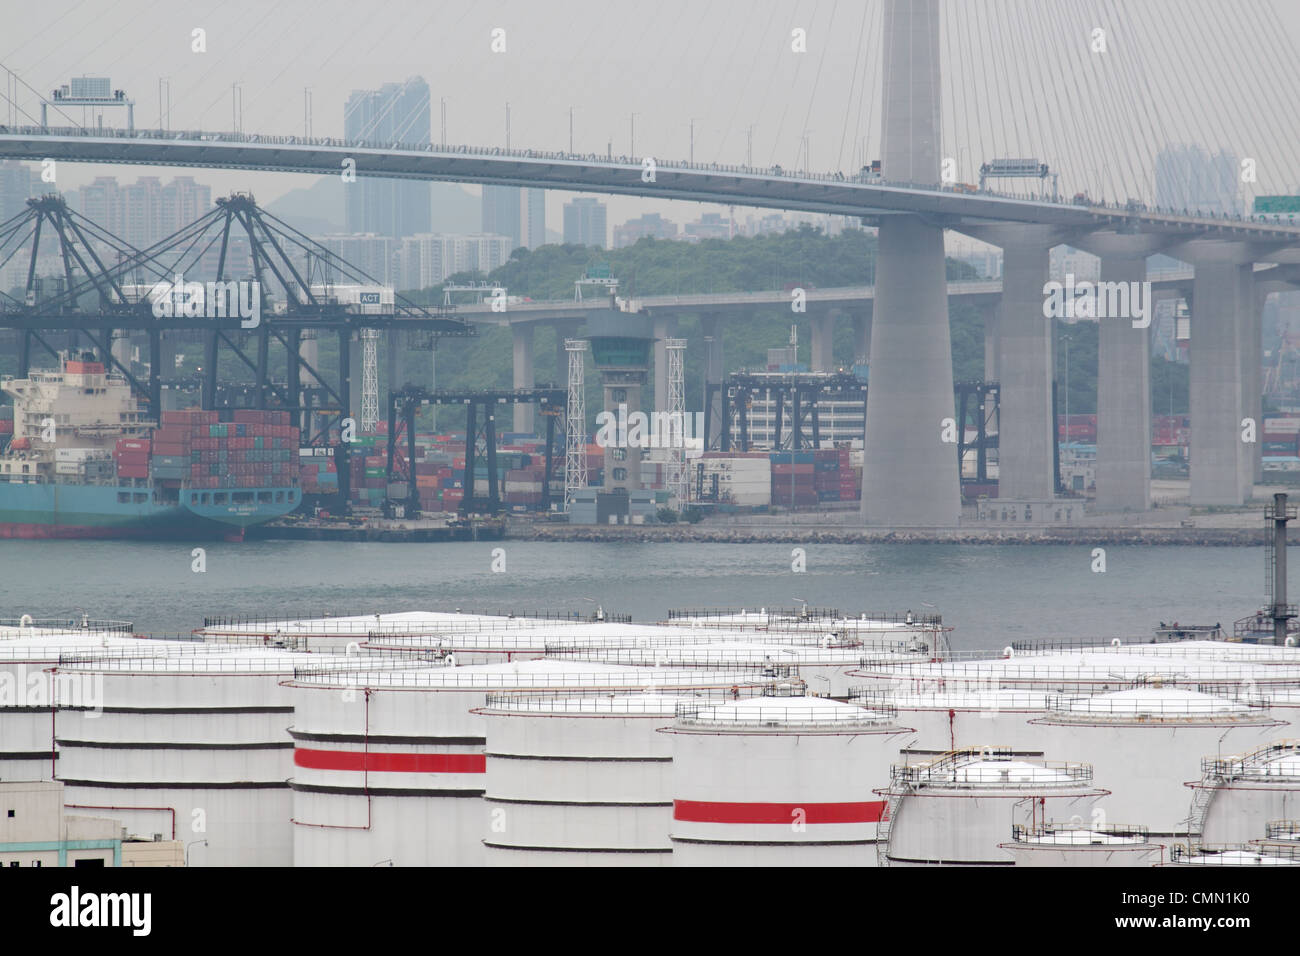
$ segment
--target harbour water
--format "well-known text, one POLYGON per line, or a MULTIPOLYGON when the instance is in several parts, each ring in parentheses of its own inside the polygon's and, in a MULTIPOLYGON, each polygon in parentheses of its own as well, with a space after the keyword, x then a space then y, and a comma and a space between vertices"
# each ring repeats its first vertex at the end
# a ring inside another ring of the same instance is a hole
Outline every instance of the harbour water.
POLYGON ((850 612, 862 610, 942 613, 956 649, 997 649, 1014 641, 1149 636, 1159 621, 1227 626, 1263 603, 1264 562, 1261 548, 1112 546, 1105 549, 1103 572, 1089 546, 942 545, 938 544, 808 545, 805 572, 794 572, 791 545, 496 542, 437 544, 286 542, 206 543, 199 573, 192 546, 183 543, 103 541, 0 541, 0 617, 72 617, 84 611, 93 617, 130 620, 141 633, 181 634, 201 625, 205 615, 272 616, 369 613, 420 609, 515 610, 606 608, 644 622, 662 619, 670 608, 690 606, 767 607, 809 604, 850 612))

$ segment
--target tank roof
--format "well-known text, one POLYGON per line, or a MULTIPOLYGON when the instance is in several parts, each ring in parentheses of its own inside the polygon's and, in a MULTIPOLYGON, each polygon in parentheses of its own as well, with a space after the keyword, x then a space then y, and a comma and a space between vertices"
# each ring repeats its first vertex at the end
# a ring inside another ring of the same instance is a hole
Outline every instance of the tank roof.
POLYGON ((479 711, 490 714, 600 716, 673 717, 679 705, 698 702, 700 698, 684 694, 631 693, 627 694, 616 694, 525 697, 510 694, 488 695, 486 706, 479 711))
POLYGON ((1056 789, 1065 788, 1075 790, 1092 780, 1093 772, 1090 764, 1016 759, 1008 747, 979 747, 952 751, 934 760, 917 764, 895 765, 891 770, 891 791, 901 788, 938 787, 957 790, 971 788, 990 790, 1056 789))
POLYGON ((1053 697, 1049 702, 1049 710, 1052 717, 1069 716, 1084 716, 1092 718, 1135 719, 1144 720, 1152 718, 1163 719, 1218 717, 1238 717, 1261 713, 1260 709, 1245 702, 1179 687, 1141 687, 1132 689, 1081 697, 1053 697))
POLYGON ((850 727, 892 725, 895 715, 884 708, 869 710, 853 704, 822 697, 761 696, 721 703, 693 703, 678 709, 678 726, 791 728, 815 726, 830 729, 850 727))
POLYGON ((453 667, 420 665, 401 668, 373 667, 371 661, 352 657, 350 667, 319 670, 310 659, 295 671, 293 684, 306 687, 364 686, 381 689, 438 690, 468 690, 519 687, 617 687, 638 688, 756 684, 767 683, 751 672, 712 672, 696 670, 625 666, 597 662, 548 660, 544 659, 453 667))
POLYGON ((851 689, 850 699, 858 701, 864 706, 872 706, 873 702, 888 703, 901 710, 953 709, 1027 711, 1041 711, 1046 709, 1049 696, 1047 692, 1012 688, 946 690, 929 692, 887 691, 877 690, 869 686, 851 689))

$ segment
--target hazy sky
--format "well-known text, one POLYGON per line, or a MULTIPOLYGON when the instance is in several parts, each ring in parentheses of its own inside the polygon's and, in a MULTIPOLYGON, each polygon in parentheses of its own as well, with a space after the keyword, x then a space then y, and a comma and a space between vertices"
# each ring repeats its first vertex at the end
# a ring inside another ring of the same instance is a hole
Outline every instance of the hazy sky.
MULTIPOLYGON (((880 0, 503 0, 483 2, 304 0, 114 0, 0 0, 0 62, 43 94, 77 74, 107 75, 137 101, 137 127, 158 124, 160 77, 171 83, 171 128, 225 129, 232 126, 232 82, 241 86, 244 131, 302 134, 305 86, 312 88, 314 134, 340 136, 348 92, 420 74, 431 87, 433 138, 438 140, 440 99, 446 99, 448 141, 504 146, 509 101, 512 146, 567 149, 570 105, 574 108, 574 145, 579 152, 629 152, 633 113, 637 154, 686 159, 694 120, 696 161, 744 163, 751 125, 754 164, 850 170, 879 154, 880 0), (191 52, 191 32, 205 29, 207 53, 191 52), (506 52, 491 52, 493 28, 505 29, 506 52), (806 30, 807 53, 791 50, 794 29, 806 30)), ((1121 197, 1149 192, 1152 159, 1162 137, 1259 157, 1261 191, 1292 190, 1300 179, 1295 106, 1295 36, 1300 36, 1300 3, 1283 0, 949 0, 944 6, 944 152, 956 157, 962 181, 975 181, 980 161, 997 156, 1033 155, 1062 170, 1063 178, 1112 184, 1087 188, 1121 197), (1090 48, 1092 29, 1108 30, 1105 55, 1090 48)), ((217 194, 250 187, 264 203, 312 178, 298 175, 197 171, 217 194)), ((679 223, 698 216, 700 206, 609 198, 611 226, 648 208, 662 209, 679 223)), ((70 189, 108 172, 130 179, 150 169, 63 164, 59 184, 70 189)), ((548 216, 553 230, 568 194, 553 194, 548 216)), ((38 116, 35 95, 22 89, 18 104, 38 116)))

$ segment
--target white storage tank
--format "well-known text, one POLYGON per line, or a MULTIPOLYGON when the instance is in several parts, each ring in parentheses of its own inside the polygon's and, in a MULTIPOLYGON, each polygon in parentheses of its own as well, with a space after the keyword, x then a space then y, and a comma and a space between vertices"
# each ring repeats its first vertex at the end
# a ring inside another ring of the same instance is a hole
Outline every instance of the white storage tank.
POLYGON ((483 861, 486 718, 479 712, 488 693, 591 692, 642 692, 665 693, 706 688, 727 691, 760 682, 751 674, 724 674, 567 661, 534 660, 522 662, 388 671, 363 669, 331 673, 305 667, 290 681, 296 709, 291 734, 296 745, 292 778, 295 863, 302 866, 481 865, 483 861))
POLYGON ((526 696, 489 694, 485 708, 476 709, 486 724, 485 827, 486 863, 495 866, 663 866, 671 864, 672 845, 669 838, 672 805, 671 738, 655 731, 673 721, 678 705, 702 700, 678 694, 631 694, 526 696))
POLYGON ((59 773, 70 806, 93 808, 120 820, 132 834, 207 843, 192 850, 190 866, 289 866, 292 862, 289 778, 292 773, 293 743, 286 730, 293 721, 289 689, 280 686, 306 655, 250 648, 224 649, 194 645, 201 651, 158 656, 88 657, 59 664, 60 672, 102 682, 103 704, 100 712, 71 708, 58 710, 56 734, 60 754, 59 773))
POLYGON ((1215 844, 1243 843, 1266 837, 1270 823, 1300 815, 1300 740, 1283 740, 1272 742, 1247 753, 1224 757, 1212 756, 1202 760, 1202 780, 1188 784, 1194 790, 1193 805, 1200 818, 1201 826, 1192 832, 1200 832, 1203 842, 1215 844))
POLYGON ((1090 820, 1096 800, 1107 792, 1093 786, 1093 770, 1088 764, 1051 762, 1014 755, 1008 747, 964 748, 928 762, 894 766, 889 786, 879 791, 889 799, 882 834, 882 864, 893 866, 1010 866, 1015 862, 1003 846, 1017 824, 1033 828, 1044 818, 1090 820))
POLYGON ((1017 752, 1042 753, 1041 733, 1028 722, 1046 712, 1049 695, 1041 691, 1009 689, 977 689, 942 691, 923 693, 884 691, 856 686, 850 693, 850 701, 867 708, 887 705, 896 709, 901 723, 915 728, 915 737, 908 742, 907 749, 912 752, 927 751, 939 755, 958 749, 976 746, 983 740, 996 739, 1017 752))
POLYGON ((1250 844, 1175 844, 1170 848, 1169 861, 1161 865, 1170 866, 1249 867, 1300 866, 1300 848, 1277 847, 1273 848, 1250 844))
POLYGON ((57 706, 95 708, 101 701, 102 682, 54 672, 54 667, 62 655, 110 655, 124 651, 135 652, 146 646, 158 654, 185 642, 146 641, 132 636, 129 622, 87 622, 83 628, 72 621, 57 626, 47 623, 0 626, 0 781, 47 781, 54 778, 59 755, 54 739, 54 712, 57 706))
POLYGON ((662 731, 672 737, 673 815, 671 827, 674 866, 874 866, 878 823, 885 804, 871 792, 887 779, 890 765, 909 728, 900 726, 890 710, 867 710, 845 702, 815 697, 765 696, 716 704, 684 705, 672 726, 662 731))
POLYGON ((1300 820, 1289 819, 1283 820, 1270 821, 1266 826, 1265 837, 1250 842, 1271 850, 1279 848, 1300 848, 1300 820))
POLYGON ((1280 725, 1263 707, 1247 702, 1176 687, 1141 687, 1095 696, 1053 698, 1046 714, 1032 723, 1042 730, 1044 749, 1090 763, 1110 795, 1100 803, 1105 820, 1137 821, 1149 828, 1151 835, 1162 838, 1186 833, 1194 810, 1185 783, 1200 777, 1201 759, 1208 752, 1253 749, 1269 739, 1280 725))
POLYGON ((796 676, 807 684, 810 695, 845 698, 851 689, 848 674, 861 666, 862 650, 856 646, 787 645, 735 640, 693 644, 659 645, 637 648, 582 647, 550 650, 547 656, 578 660, 593 660, 637 666, 665 666, 707 669, 751 669, 771 678, 796 676))
POLYGON ((1163 861, 1165 848, 1163 844, 1152 842, 1145 827, 1108 824, 1094 825, 1082 822, 1077 818, 1072 822, 1043 824, 1036 827, 1015 824, 1010 842, 999 844, 1019 867, 1151 867, 1163 861))
POLYGON ((279 642, 292 642, 302 650, 345 652, 349 644, 364 642, 372 635, 413 636, 447 633, 507 633, 557 623, 547 619, 452 612, 432 612, 421 611, 301 618, 251 619, 211 617, 205 619, 204 626, 193 633, 203 640, 257 640, 269 645, 279 642))

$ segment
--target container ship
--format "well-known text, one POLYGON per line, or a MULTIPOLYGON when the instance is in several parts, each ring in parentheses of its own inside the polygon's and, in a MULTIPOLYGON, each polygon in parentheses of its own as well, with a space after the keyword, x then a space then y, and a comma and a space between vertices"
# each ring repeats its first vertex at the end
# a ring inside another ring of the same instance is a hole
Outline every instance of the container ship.
POLYGON ((164 411, 157 425, 133 396, 126 378, 110 374, 90 354, 74 357, 64 353, 58 371, 32 371, 26 379, 0 379, 0 389, 13 398, 15 416, 0 459, 0 538, 208 538, 240 540, 246 529, 292 512, 302 501, 297 479, 298 433, 287 412, 234 409, 164 411))

